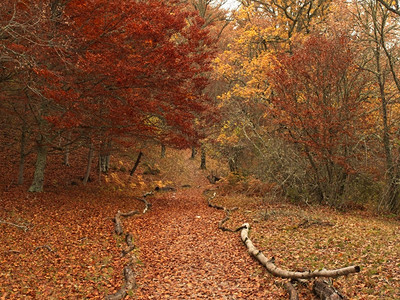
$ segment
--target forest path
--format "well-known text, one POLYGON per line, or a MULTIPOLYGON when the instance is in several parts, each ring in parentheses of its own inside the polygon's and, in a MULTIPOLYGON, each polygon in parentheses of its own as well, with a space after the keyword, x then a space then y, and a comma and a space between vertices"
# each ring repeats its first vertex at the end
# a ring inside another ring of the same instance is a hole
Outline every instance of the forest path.
POLYGON ((283 295, 273 295, 266 287, 271 284, 271 279, 256 262, 251 259, 242 243, 238 234, 224 232, 218 229, 218 223, 224 216, 224 212, 208 207, 206 200, 201 194, 202 190, 190 188, 178 191, 174 193, 166 193, 164 198, 152 199, 152 207, 150 211, 138 218, 124 221, 128 231, 134 233, 135 243, 140 249, 139 259, 144 264, 138 269, 136 295, 138 299, 280 299, 283 295))

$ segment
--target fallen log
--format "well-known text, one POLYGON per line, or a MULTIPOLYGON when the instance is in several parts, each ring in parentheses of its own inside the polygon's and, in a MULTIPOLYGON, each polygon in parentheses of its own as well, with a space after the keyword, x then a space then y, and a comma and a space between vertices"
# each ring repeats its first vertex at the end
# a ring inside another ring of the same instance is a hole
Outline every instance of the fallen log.
POLYGON ((125 240, 128 246, 128 248, 122 251, 121 256, 125 256, 126 255, 133 250, 134 250, 135 246, 132 241, 133 239, 133 238, 132 234, 128 233, 127 232, 125 240))
POLYGON ((158 192, 165 191, 176 191, 176 188, 169 186, 162 187, 156 186, 155 189, 155 191, 160 191, 158 192))
POLYGON ((140 201, 144 203, 145 204, 145 208, 143 209, 142 214, 145 214, 151 207, 151 203, 150 203, 145 199, 140 198, 136 197, 135 198, 135 199, 140 201))
POLYGON ((301 272, 284 270, 276 266, 274 262, 274 258, 269 259, 265 257, 263 253, 255 247, 250 239, 249 240, 248 234, 250 226, 247 222, 242 227, 241 234, 241 238, 243 242, 246 246, 249 253, 259 261, 267 270, 271 274, 275 276, 283 278, 300 279, 310 279, 318 277, 336 277, 360 272, 360 266, 351 266, 338 269, 330 270, 323 269, 321 270, 301 272))
POLYGON ((342 295, 325 280, 320 278, 319 278, 314 281, 313 290, 313 291, 320 299, 325 300, 339 300, 344 299, 344 296, 342 295))
POLYGON ((298 294, 295 288, 291 282, 285 282, 284 284, 284 288, 285 288, 289 295, 289 300, 297 300, 299 299, 298 294))
POLYGON ((229 220, 231 215, 231 212, 235 211, 239 208, 235 207, 230 209, 211 203, 211 199, 215 198, 216 194, 216 192, 214 192, 214 193, 212 196, 207 199, 208 205, 209 207, 214 208, 220 210, 224 210, 224 211, 226 215, 219 223, 218 228, 222 230, 223 231, 233 232, 237 232, 244 228, 243 227, 243 226, 240 227, 235 229, 231 229, 223 226, 223 224, 229 220))
POLYGON ((117 235, 122 235, 123 232, 122 223, 120 219, 121 213, 122 212, 118 211, 115 216, 113 220, 115 224, 115 226, 114 230, 117 235))
POLYGON ((124 278, 124 283, 122 287, 114 294, 106 296, 105 299, 108 300, 117 300, 124 299, 127 295, 129 291, 134 289, 136 287, 136 283, 134 271, 132 270, 130 266, 125 266, 123 270, 124 278))
POLYGON ((115 226, 114 230, 117 235, 122 235, 123 231, 123 228, 122 223, 120 217, 128 217, 132 216, 136 214, 139 214, 139 212, 135 210, 127 213, 123 213, 119 211, 116 214, 113 220, 115 224, 115 226))

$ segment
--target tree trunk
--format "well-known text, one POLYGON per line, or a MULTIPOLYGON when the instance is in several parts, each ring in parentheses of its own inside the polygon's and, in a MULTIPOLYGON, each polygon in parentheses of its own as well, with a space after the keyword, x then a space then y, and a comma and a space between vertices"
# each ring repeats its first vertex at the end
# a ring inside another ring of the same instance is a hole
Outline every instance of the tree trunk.
POLYGON ((109 169, 110 158, 111 148, 111 141, 109 138, 106 142, 102 143, 101 144, 99 152, 99 158, 98 162, 99 166, 99 180, 100 178, 102 173, 107 173, 109 169))
POLYGON ((201 149, 201 160, 200 169, 204 170, 208 169, 206 167, 206 152, 204 146, 202 146, 201 149))
POLYGON ((20 156, 19 165, 18 180, 17 184, 20 185, 22 185, 24 180, 24 176, 25 162, 26 155, 25 151, 26 145, 26 141, 27 125, 25 121, 24 121, 22 125, 21 131, 20 148, 20 156))
MULTIPOLYGON (((391 150, 390 137, 390 131, 388 117, 388 109, 387 105, 385 79, 382 74, 381 65, 381 57, 380 52, 383 47, 385 51, 384 36, 381 36, 382 32, 378 32, 379 30, 374 23, 375 26, 374 31, 374 39, 377 41, 374 53, 375 55, 376 69, 377 67, 376 77, 379 87, 381 106, 381 112, 383 131, 383 145, 385 154, 386 164, 387 187, 385 196, 384 197, 384 201, 387 209, 393 213, 397 213, 399 209, 399 193, 397 184, 399 176, 395 173, 395 165, 393 162, 393 155, 391 150)), ((390 65, 392 73, 395 77, 394 71, 391 64, 390 65)), ((390 64, 391 57, 388 54, 387 58, 390 64)))
POLYGON ((38 143, 37 148, 37 156, 35 169, 34 178, 32 183, 28 191, 31 192, 42 192, 43 190, 44 178, 44 173, 46 165, 47 153, 47 148, 44 144, 38 143))
POLYGON ((191 150, 192 150, 190 159, 195 159, 195 157, 197 153, 195 146, 192 146, 191 150))
POLYGON ((69 132, 68 137, 68 139, 64 154, 64 165, 66 166, 70 166, 69 159, 70 149, 70 145, 72 136, 71 132, 69 132))
POLYGON ((164 158, 166 155, 166 146, 163 144, 161 144, 161 158, 164 158))
POLYGON ((93 144, 91 141, 89 148, 88 157, 88 161, 85 175, 83 180, 83 184, 86 185, 89 179, 91 168, 92 161, 94 154, 93 144))
POLYGON ((230 172, 234 173, 234 174, 238 172, 237 161, 233 158, 229 158, 228 162, 229 166, 230 172))
POLYGON ((109 154, 103 155, 99 154, 99 173, 107 173, 109 169, 110 156, 109 154))
POLYGON ((133 175, 137 168, 140 162, 141 156, 142 158, 143 153, 140 151, 137 158, 135 163, 131 171, 130 172, 130 176, 134 176, 133 175))

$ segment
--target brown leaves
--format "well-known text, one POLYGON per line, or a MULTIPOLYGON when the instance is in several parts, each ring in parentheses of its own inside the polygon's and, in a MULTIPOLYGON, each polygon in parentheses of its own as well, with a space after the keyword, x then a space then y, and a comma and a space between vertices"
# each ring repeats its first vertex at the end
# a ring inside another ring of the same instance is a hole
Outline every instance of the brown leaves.
MULTIPOLYGON (((0 212, 0 218, 15 222, 19 219, 29 221, 32 225, 30 230, 26 232, 13 226, 7 226, 0 224, 0 294, 9 299, 28 298, 75 298, 96 297, 101 298, 120 284, 120 275, 113 271, 122 269, 123 259, 120 258, 120 250, 113 237, 109 213, 120 208, 128 210, 128 204, 124 205, 125 201, 120 199, 112 203, 105 201, 106 194, 95 194, 79 191, 81 192, 70 192, 67 196, 48 194, 37 195, 35 199, 16 198, 21 200, 2 200, 2 205, 5 209, 0 212), (18 210, 12 207, 19 207, 18 210)), ((129 203, 130 209, 133 203, 129 203)))

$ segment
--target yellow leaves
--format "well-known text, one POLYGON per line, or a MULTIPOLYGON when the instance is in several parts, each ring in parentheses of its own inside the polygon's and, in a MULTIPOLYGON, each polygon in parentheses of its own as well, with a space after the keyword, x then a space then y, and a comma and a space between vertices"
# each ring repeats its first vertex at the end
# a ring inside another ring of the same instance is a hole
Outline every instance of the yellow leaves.
POLYGON ((166 181, 158 180, 160 181, 156 181, 155 183, 157 187, 162 188, 172 184, 174 182, 170 181, 166 181))
POLYGON ((117 186, 121 187, 125 187, 125 183, 121 180, 117 173, 112 173, 109 175, 111 178, 110 182, 111 181, 117 185, 117 186))

